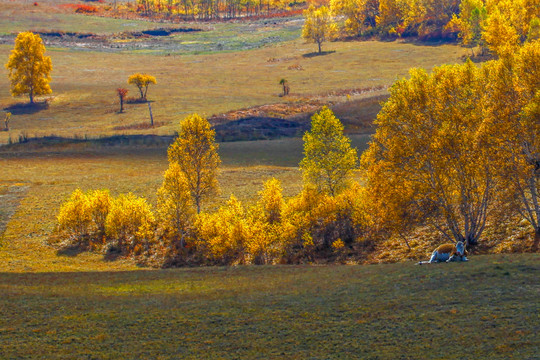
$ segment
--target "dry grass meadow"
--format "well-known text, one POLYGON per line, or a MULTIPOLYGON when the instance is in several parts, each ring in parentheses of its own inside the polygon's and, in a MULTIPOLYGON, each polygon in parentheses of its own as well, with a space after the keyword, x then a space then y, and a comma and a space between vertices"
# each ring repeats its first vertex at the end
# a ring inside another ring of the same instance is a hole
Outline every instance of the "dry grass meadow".
MULTIPOLYGON (((412 67, 431 68, 439 64, 462 62, 467 50, 454 45, 433 45, 398 42, 355 41, 324 43, 322 56, 313 56, 316 46, 299 40, 301 18, 274 21, 184 24, 204 30, 149 41, 113 42, 88 48, 83 42, 50 40, 47 50, 53 61, 52 90, 47 106, 32 108, 17 106, 28 100, 10 97, 6 70, 0 72, 0 109, 8 107, 13 114, 9 131, 0 131, 0 359, 241 359, 538 359, 538 332, 539 256, 535 254, 476 256, 468 263, 418 267, 408 263, 365 266, 249 266, 157 270, 141 268, 131 260, 105 260, 102 254, 60 252, 49 244, 59 206, 74 189, 110 189, 112 194, 132 192, 155 204, 155 195, 167 165, 166 149, 182 117, 194 112, 209 116, 260 105, 309 101, 331 102, 359 151, 366 149, 373 119, 389 85, 412 67), (119 115, 116 88, 126 86, 134 97, 137 89, 127 86, 126 79, 134 72, 152 73, 159 83, 148 90, 157 126, 149 129, 147 104, 128 104, 125 113, 119 115), (286 78, 292 88, 290 97, 280 97, 279 79, 286 78), (9 145, 20 138, 52 136, 57 137, 9 145), (349 89, 374 89, 366 92, 351 92, 349 89)), ((302 185, 298 163, 302 157, 302 141, 299 137, 220 143, 221 168, 219 175, 221 195, 205 206, 212 210, 234 193, 241 201, 251 202, 264 181, 273 176, 282 181, 285 197, 298 193, 302 185)), ((65 5, 77 0, 14 1, 0 0, 0 62, 6 63, 16 32, 28 30, 66 31, 107 35, 174 25, 138 20, 125 20, 77 15, 65 5)))

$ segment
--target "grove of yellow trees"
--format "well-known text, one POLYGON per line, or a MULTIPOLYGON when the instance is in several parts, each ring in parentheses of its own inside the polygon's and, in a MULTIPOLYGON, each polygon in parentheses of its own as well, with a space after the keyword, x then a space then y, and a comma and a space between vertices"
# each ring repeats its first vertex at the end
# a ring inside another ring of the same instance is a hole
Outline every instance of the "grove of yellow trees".
POLYGON ((428 39, 452 38, 457 34, 463 45, 474 47, 479 46, 490 49, 493 53, 500 55, 513 50, 520 44, 538 39, 540 35, 540 0, 380 0, 331 0, 330 7, 333 17, 344 19, 342 28, 345 35, 350 36, 368 35, 395 36, 417 36, 428 39))
POLYGON ((195 114, 183 119, 178 137, 169 148, 169 167, 164 174, 163 185, 158 189, 155 211, 146 200, 129 194, 112 198, 106 190, 83 192, 77 189, 62 206, 58 215, 58 232, 68 245, 90 250, 106 249, 137 258, 149 264, 164 266, 215 264, 266 264, 308 262, 318 259, 344 259, 348 256, 357 256, 392 234, 405 235, 419 226, 430 227, 451 242, 464 241, 471 248, 482 241, 486 227, 512 222, 528 223, 538 245, 540 241, 540 40, 526 43, 515 52, 477 66, 470 61, 463 64, 436 67, 431 73, 421 69, 411 69, 409 78, 396 81, 376 120, 378 128, 359 164, 356 151, 344 135, 341 123, 326 106, 312 117, 312 128, 304 136, 304 158, 300 164, 305 185, 298 195, 285 199, 281 184, 277 179, 267 179, 254 201, 241 202, 232 194, 226 203, 213 210, 202 202, 218 191, 217 172, 219 161, 213 131, 207 120, 195 114))

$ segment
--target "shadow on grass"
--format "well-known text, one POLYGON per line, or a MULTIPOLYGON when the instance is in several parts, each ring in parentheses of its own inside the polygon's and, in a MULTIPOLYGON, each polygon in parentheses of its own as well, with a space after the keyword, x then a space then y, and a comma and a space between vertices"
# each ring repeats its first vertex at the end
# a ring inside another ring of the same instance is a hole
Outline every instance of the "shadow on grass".
POLYGON ((80 254, 87 251, 80 246, 73 245, 75 246, 71 246, 57 250, 57 256, 71 257, 75 257, 80 254))
POLYGON ((334 49, 333 51, 329 51, 315 52, 304 54, 303 53, 302 57, 307 58, 312 58, 314 57, 328 55, 336 52, 334 49))
POLYGON ((26 115, 33 114, 46 109, 50 106, 46 100, 42 102, 28 103, 20 103, 9 106, 3 109, 6 111, 10 112, 14 115, 26 115))

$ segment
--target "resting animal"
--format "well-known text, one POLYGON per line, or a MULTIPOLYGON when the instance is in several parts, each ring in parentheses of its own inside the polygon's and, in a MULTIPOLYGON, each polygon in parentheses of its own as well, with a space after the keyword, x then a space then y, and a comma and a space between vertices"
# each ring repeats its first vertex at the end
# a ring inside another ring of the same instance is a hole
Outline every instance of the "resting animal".
POLYGON ((465 249, 465 244, 460 241, 455 244, 445 244, 441 245, 433 251, 432 255, 429 261, 424 261, 417 263, 420 264, 440 262, 468 261, 467 256, 466 258, 467 253, 465 249))

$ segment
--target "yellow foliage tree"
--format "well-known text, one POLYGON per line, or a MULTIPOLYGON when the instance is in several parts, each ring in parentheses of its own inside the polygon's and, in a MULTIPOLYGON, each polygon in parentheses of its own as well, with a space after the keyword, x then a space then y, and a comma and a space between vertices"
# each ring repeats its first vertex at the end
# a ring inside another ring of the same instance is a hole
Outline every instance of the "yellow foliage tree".
POLYGON ((132 84, 136 86, 138 89, 140 93, 140 99, 145 100, 146 100, 147 96, 147 91, 150 84, 157 84, 156 78, 153 76, 147 74, 137 73, 132 75, 128 78, 128 84, 132 84))
POLYGON ((250 227, 247 219, 245 210, 241 202, 235 197, 232 194, 226 205, 221 207, 216 213, 202 213, 197 216, 195 225, 199 244, 198 245, 207 256, 215 261, 226 264, 237 263, 245 264, 247 260, 245 250, 245 242, 252 236, 250 227))
POLYGON ((259 201, 259 205, 261 208, 264 215, 264 219, 267 223, 272 224, 280 222, 282 217, 282 213, 285 203, 283 199, 281 183, 278 179, 272 178, 265 182, 263 186, 263 190, 259 192, 260 199, 259 201))
POLYGON ((119 251, 128 254, 140 254, 144 250, 148 251, 151 245, 154 234, 153 230, 155 222, 154 214, 152 213, 151 206, 147 203, 146 199, 137 197, 131 193, 126 194, 122 194, 117 198, 112 201, 110 209, 106 219, 105 227, 106 235, 110 240, 115 242, 119 251))
POLYGON ((62 205, 57 216, 58 225, 61 231, 66 231, 71 238, 77 238, 86 235, 90 232, 90 226, 92 219, 89 209, 89 203, 88 196, 79 189, 76 189, 70 196, 69 200, 62 205))
POLYGON ((496 6, 489 16, 485 23, 484 31, 482 33, 482 37, 486 42, 489 49, 498 55, 501 56, 512 54, 516 49, 519 44, 519 36, 515 28, 510 22, 508 17, 504 16, 496 6))
POLYGON ((312 4, 308 9, 304 10, 305 21, 302 30, 302 37, 309 42, 317 43, 318 47, 318 52, 322 53, 322 48, 321 46, 323 42, 332 40, 336 37, 338 28, 336 23, 335 23, 328 7, 324 6, 317 8, 316 9, 312 4))
POLYGON ((410 70, 411 78, 397 81, 390 90, 390 97, 377 117, 378 128, 362 160, 370 195, 375 198, 373 203, 393 211, 385 214, 395 224, 401 221, 392 218, 406 215, 421 222, 433 225, 450 241, 467 241, 470 246, 476 244, 484 229, 495 190, 495 166, 491 160, 494 154, 483 132, 482 96, 485 86, 481 72, 469 61, 464 65, 444 66, 435 69, 431 75, 420 69, 410 70))
POLYGON ((486 133, 494 139, 496 153, 499 160, 497 167, 502 184, 500 193, 505 201, 514 204, 519 214, 531 224, 535 232, 537 247, 540 242, 540 42, 536 41, 525 45, 518 52, 511 57, 487 64, 484 69, 489 85, 484 94, 485 98, 486 133))
MULTIPOLYGON (((283 213, 284 218, 288 224, 288 232, 292 237, 293 247, 301 247, 308 257, 313 255, 314 251, 332 248, 333 243, 339 241, 351 245, 359 238, 363 236, 371 225, 371 218, 368 212, 365 188, 356 183, 353 183, 336 197, 318 191, 312 186, 306 186, 301 193, 288 201, 283 213)), ((341 246, 334 246, 333 248, 341 248, 341 246)), ((290 246, 288 252, 292 251, 290 246)))
POLYGON ((358 164, 357 150, 351 147, 350 143, 350 139, 343 135, 343 126, 330 109, 325 107, 318 113, 312 116, 311 130, 305 133, 303 137, 304 143, 304 157, 300 164, 305 184, 313 184, 320 191, 325 192, 333 196, 336 195, 347 186, 354 169, 356 169, 358 164))
POLYGON ((483 45, 482 40, 482 31, 487 15, 487 10, 483 1, 481 0, 463 0, 460 5, 459 16, 454 15, 446 27, 448 29, 459 32, 459 37, 463 45, 471 47, 474 56, 474 46, 483 45))
POLYGON ((52 69, 51 57, 45 56, 45 47, 40 36, 31 32, 20 32, 15 40, 15 46, 5 66, 9 71, 9 76, 11 83, 11 95, 18 96, 25 94, 29 94, 30 103, 34 104, 34 97, 51 93, 52 91, 49 84, 51 80, 50 73, 52 69))
POLYGON ((64 231, 73 242, 78 244, 83 245, 102 246, 105 234, 105 226, 106 218, 109 212, 112 200, 107 190, 99 190, 91 191, 85 194, 80 189, 76 189, 71 195, 69 200, 62 205, 57 216, 57 219, 60 231, 64 231))
POLYGON ((177 245, 182 249, 185 245, 185 239, 187 231, 193 220, 194 213, 192 200, 188 184, 185 176, 180 167, 177 163, 170 163, 167 171, 165 172, 163 184, 157 193, 157 212, 159 225, 167 239, 171 239, 173 242, 167 246, 172 247, 177 245))
POLYGON ((215 132, 211 127, 208 121, 196 114, 192 114, 181 121, 179 134, 174 143, 169 146, 168 153, 169 162, 178 164, 186 179, 192 197, 197 209, 197 213, 200 213, 202 201, 217 193, 218 189, 217 174, 217 170, 221 161, 217 152, 218 146, 215 142, 215 132))
POLYGON ((345 29, 346 33, 352 36, 358 35, 364 31, 376 27, 376 17, 379 12, 379 0, 330 0, 330 8, 333 14, 339 16, 345 16, 345 29))

